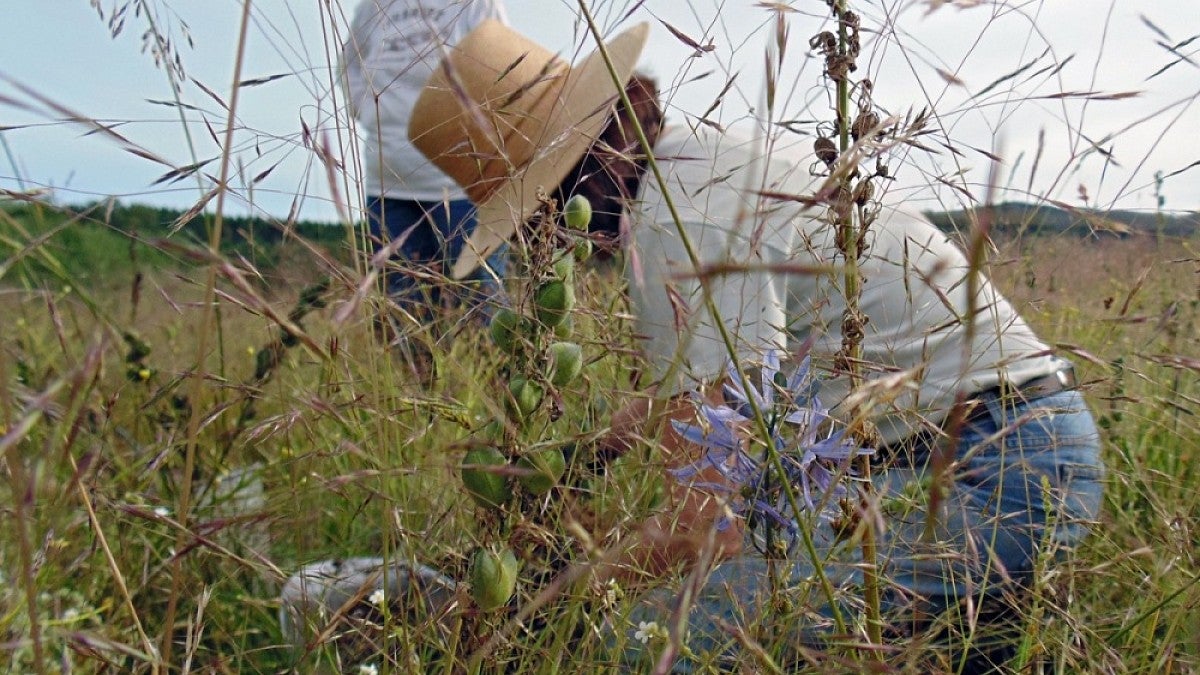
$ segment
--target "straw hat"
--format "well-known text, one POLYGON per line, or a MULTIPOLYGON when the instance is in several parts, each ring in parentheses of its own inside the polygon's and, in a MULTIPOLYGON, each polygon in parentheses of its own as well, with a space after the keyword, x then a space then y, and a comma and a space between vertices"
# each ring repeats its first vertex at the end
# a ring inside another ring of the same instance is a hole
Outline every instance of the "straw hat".
MULTIPOLYGON (((596 51, 575 67, 496 20, 484 21, 450 50, 417 99, 409 124, 409 138, 417 148, 464 189, 477 208, 477 226, 452 270, 453 278, 464 278, 510 237, 537 207, 536 193, 539 187, 548 192, 556 188, 605 126, 617 89, 603 59, 596 51)), ((622 33, 605 44, 620 82, 628 81, 648 35, 648 24, 642 23, 622 33)))

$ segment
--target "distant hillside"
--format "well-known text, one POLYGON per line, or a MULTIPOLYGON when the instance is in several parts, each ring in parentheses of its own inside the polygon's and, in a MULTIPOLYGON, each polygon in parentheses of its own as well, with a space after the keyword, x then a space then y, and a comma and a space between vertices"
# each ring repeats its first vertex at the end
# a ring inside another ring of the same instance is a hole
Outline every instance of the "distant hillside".
MULTIPOLYGON (((206 247, 213 215, 144 205, 103 202, 58 208, 38 202, 0 201, 0 283, 13 283, 21 277, 31 280, 59 276, 56 270, 82 280, 102 279, 127 272, 135 267, 163 268, 188 265, 175 250, 153 246, 154 242, 166 239, 181 246, 206 247)), ((345 228, 331 224, 307 221, 289 223, 241 216, 226 216, 223 221, 221 250, 224 255, 244 257, 263 270, 276 265, 281 243, 285 237, 302 238, 341 256, 347 256, 349 248, 345 228)))
MULTIPOLYGON (((1072 207, 1062 203, 1037 205, 1018 202, 1006 202, 989 207, 992 232, 1003 234, 1034 234, 1071 235, 1084 237, 1101 236, 1128 236, 1134 234, 1155 234, 1178 237, 1188 237, 1200 231, 1200 213, 1193 212, 1174 214, 1122 210, 1106 211, 1072 207)), ((957 210, 942 212, 926 211, 925 215, 937 226, 947 232, 971 230, 972 224, 972 211, 957 210)), ((977 217, 983 214, 983 208, 974 210, 977 217)))
MULTIPOLYGON (((176 209, 107 201, 59 208, 38 202, 0 200, 0 283, 12 284, 22 277, 29 281, 66 274, 81 280, 100 279, 129 272, 134 268, 163 268, 188 265, 175 250, 153 246, 154 241, 166 239, 183 246, 206 247, 212 214, 186 212, 176 209)), ((1165 214, 1134 211, 1102 211, 1070 207, 1065 204, 1032 204, 1008 202, 990 207, 992 231, 997 234, 1044 235, 1092 237, 1140 234, 1188 237, 1200 232, 1200 213, 1165 214)), ((273 268, 279 259, 280 243, 286 238, 301 238, 347 260, 350 248, 344 226, 314 221, 285 222, 241 216, 226 216, 222 230, 222 251, 225 256, 244 257, 262 270, 273 268)), ((983 213, 959 210, 924 214, 945 232, 971 230, 973 216, 983 213)))

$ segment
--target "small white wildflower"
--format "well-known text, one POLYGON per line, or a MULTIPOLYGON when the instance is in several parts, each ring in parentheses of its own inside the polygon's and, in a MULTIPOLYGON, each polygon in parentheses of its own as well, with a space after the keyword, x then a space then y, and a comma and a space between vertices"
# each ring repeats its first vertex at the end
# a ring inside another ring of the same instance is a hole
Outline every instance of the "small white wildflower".
POLYGON ((377 666, 373 664, 361 664, 358 668, 358 675, 378 675, 379 671, 377 666))
POLYGON ((153 511, 155 515, 161 518, 164 518, 168 516, 170 512, 169 509, 163 506, 155 507, 153 511))
POLYGON ((385 591, 381 588, 376 590, 368 597, 368 601, 372 604, 378 607, 382 607, 385 602, 385 591))
POLYGON ((648 643, 651 639, 658 637, 663 631, 656 622, 650 621, 639 622, 638 629, 634 635, 635 639, 644 644, 648 643))

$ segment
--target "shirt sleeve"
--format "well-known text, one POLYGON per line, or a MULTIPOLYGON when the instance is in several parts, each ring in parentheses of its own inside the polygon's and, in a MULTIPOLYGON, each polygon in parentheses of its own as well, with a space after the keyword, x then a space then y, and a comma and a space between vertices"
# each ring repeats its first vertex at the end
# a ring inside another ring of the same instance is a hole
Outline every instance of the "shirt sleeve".
POLYGON ((789 214, 772 208, 758 195, 763 179, 751 143, 735 144, 732 140, 710 143, 691 137, 662 147, 664 156, 676 155, 677 161, 666 158, 668 194, 682 223, 677 227, 663 195, 653 180, 643 188, 643 200, 633 223, 635 255, 630 256, 630 294, 638 332, 650 368, 661 386, 676 393, 719 378, 730 359, 730 346, 742 365, 761 363, 766 351, 787 349, 786 275, 779 268, 788 261, 796 233, 789 214), (691 253, 697 257, 701 269, 692 264, 691 253))

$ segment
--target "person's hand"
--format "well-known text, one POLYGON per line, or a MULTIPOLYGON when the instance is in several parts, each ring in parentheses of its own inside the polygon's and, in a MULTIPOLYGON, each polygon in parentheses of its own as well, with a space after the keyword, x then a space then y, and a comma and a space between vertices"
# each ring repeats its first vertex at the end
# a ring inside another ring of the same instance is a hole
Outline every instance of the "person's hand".
POLYGON ((611 424, 612 432, 599 446, 603 452, 622 454, 641 441, 650 440, 657 446, 666 470, 699 464, 703 467, 683 482, 667 471, 664 480, 668 495, 665 506, 639 526, 623 554, 613 563, 604 566, 599 576, 618 579, 627 583, 644 577, 657 578, 678 565, 715 564, 738 554, 741 550, 744 533, 744 521, 730 512, 726 504, 727 496, 737 488, 715 467, 703 464, 704 448, 686 440, 674 430, 672 419, 687 424, 698 424, 698 407, 693 395, 674 396, 656 406, 653 398, 633 400, 614 415, 611 424))

